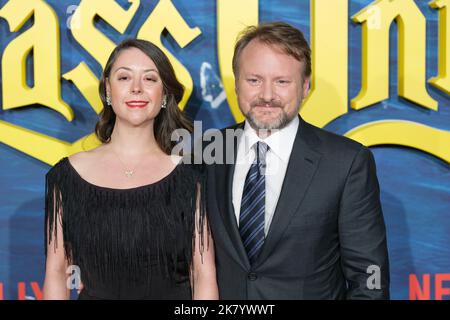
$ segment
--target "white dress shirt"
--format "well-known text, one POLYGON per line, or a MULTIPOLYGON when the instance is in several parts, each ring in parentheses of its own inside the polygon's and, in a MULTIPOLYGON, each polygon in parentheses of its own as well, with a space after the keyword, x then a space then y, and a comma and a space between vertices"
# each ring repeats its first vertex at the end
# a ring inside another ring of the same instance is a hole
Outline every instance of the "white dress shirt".
POLYGON ((262 141, 267 144, 269 148, 266 154, 266 171, 265 182, 266 190, 265 213, 265 227, 264 229, 266 237, 268 232, 275 210, 279 197, 289 161, 299 124, 299 120, 296 116, 287 126, 280 130, 274 131, 269 137, 262 139, 258 136, 253 128, 245 121, 244 132, 239 139, 237 153, 235 171, 234 169, 232 192, 232 200, 238 226, 239 223, 242 195, 246 177, 251 165, 255 159, 256 151, 254 146, 258 141, 262 141))

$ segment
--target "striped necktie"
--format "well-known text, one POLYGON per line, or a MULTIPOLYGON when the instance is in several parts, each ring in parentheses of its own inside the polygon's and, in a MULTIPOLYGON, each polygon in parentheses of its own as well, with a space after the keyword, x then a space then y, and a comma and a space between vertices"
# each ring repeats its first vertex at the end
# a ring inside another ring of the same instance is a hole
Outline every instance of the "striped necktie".
POLYGON ((241 208, 239 220, 239 231, 250 262, 252 263, 256 260, 264 242, 265 236, 264 230, 265 224, 265 182, 266 154, 268 147, 266 143, 260 141, 256 145, 256 156, 255 160, 252 164, 246 177, 241 204, 241 208))

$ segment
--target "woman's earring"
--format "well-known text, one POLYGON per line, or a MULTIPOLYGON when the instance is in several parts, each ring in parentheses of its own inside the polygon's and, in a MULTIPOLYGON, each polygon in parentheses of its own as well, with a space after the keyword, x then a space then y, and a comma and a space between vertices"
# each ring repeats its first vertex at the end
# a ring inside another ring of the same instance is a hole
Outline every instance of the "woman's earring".
POLYGON ((111 106, 111 98, 109 94, 107 94, 106 97, 106 101, 107 105, 111 106))
POLYGON ((163 101, 161 107, 162 108, 166 108, 167 107, 167 103, 166 96, 164 96, 163 101))

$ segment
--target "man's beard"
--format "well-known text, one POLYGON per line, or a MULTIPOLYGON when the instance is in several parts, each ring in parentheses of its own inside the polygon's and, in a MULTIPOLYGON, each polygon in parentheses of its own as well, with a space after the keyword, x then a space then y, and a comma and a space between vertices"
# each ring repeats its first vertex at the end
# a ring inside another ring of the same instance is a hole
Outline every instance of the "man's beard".
POLYGON ((256 130, 277 130, 281 129, 285 127, 296 117, 298 112, 291 114, 286 113, 283 108, 281 102, 275 100, 267 102, 259 98, 250 104, 250 109, 245 115, 246 119, 249 123, 252 128, 256 130), (274 119, 270 120, 270 122, 258 120, 254 111, 254 108, 258 106, 265 106, 268 108, 279 108, 280 112, 278 116, 274 119))

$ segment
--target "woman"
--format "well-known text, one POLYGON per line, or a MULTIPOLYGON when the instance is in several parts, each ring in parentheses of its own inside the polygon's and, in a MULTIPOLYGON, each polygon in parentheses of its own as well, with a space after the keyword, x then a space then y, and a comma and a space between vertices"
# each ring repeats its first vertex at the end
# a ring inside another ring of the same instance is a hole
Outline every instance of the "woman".
POLYGON ((70 299, 66 270, 73 265, 81 274, 82 289, 78 299, 218 299, 214 260, 214 248, 205 216, 201 172, 183 161, 181 156, 169 156, 176 142, 170 141, 173 130, 180 128, 192 130, 192 125, 178 108, 177 103, 181 100, 184 90, 178 81, 169 60, 158 47, 144 40, 126 40, 113 51, 104 69, 99 89, 104 107, 95 132, 103 145, 91 151, 82 152, 61 160, 47 173, 46 210, 46 272, 43 295, 45 299, 70 299))

